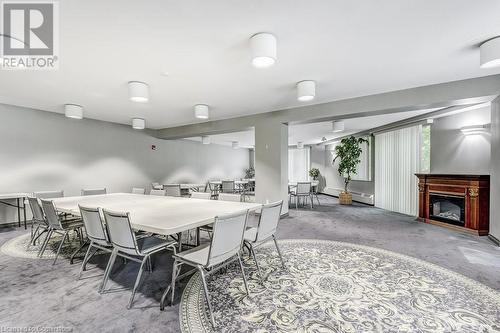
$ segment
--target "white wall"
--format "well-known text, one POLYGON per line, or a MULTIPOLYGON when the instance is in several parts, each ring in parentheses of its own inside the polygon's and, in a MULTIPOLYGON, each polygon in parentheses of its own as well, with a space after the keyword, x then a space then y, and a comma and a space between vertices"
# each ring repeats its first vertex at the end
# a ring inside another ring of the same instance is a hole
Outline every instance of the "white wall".
POLYGON ((431 173, 477 174, 490 174, 491 138, 490 134, 469 136, 464 136, 459 129, 464 126, 488 124, 491 122, 491 117, 490 106, 483 108, 469 111, 436 119, 431 127, 431 173))
MULTIPOLYGON (((204 145, 200 143, 186 140, 167 141, 154 138, 141 131, 134 130, 129 126, 91 120, 79 120, 69 119, 59 114, 4 105, 0 105, 0 193, 11 192, 30 192, 44 190, 64 190, 66 195, 78 195, 82 187, 106 187, 109 192, 129 192, 132 186, 149 188, 151 181, 167 182, 205 182, 209 179, 240 178, 244 176, 244 169, 249 167, 249 154, 247 149, 233 149, 229 147, 217 145, 204 145), (150 145, 156 145, 157 150, 152 150, 150 145)), ((0 224, 6 220, 13 221, 15 217, 13 210, 0 205, 0 224)))

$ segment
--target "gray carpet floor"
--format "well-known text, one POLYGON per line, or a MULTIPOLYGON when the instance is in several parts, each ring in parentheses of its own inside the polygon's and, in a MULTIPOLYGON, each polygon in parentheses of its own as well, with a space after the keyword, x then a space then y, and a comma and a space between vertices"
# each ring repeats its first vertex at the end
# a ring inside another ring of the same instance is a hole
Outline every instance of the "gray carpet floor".
MULTIPOLYGON (((138 267, 137 263, 117 264, 111 278, 110 291, 101 295, 96 292, 106 263, 107 255, 95 256, 83 278, 77 281, 76 276, 79 270, 79 260, 73 266, 64 258, 52 267, 50 260, 22 259, 0 254, 0 330, 7 327, 24 328, 31 327, 56 328, 60 331, 87 332, 179 332, 178 316, 180 296, 187 280, 178 284, 176 301, 163 312, 159 311, 158 304, 163 290, 170 281, 171 261, 170 254, 166 253, 154 258, 154 273, 145 275, 142 286, 136 297, 133 309, 125 309, 138 267)), ((311 210, 307 208, 289 210, 291 215, 280 222, 278 237, 282 239, 288 238, 337 240, 381 248, 425 260, 462 274, 500 291, 500 249, 485 237, 478 237, 427 224, 417 222, 411 217, 360 204, 341 206, 335 198, 320 196, 321 205, 311 210)), ((0 228, 0 245, 24 233, 21 229, 0 228)))

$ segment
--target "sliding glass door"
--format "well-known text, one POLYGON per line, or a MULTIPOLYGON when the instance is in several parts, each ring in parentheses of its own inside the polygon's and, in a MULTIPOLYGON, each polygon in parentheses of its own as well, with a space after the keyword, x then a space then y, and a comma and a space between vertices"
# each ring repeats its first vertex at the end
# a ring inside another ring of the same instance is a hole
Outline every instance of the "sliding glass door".
POLYGON ((385 209, 405 214, 416 216, 418 213, 418 180, 415 174, 421 171, 421 164, 422 126, 418 125, 375 135, 375 206, 385 209))

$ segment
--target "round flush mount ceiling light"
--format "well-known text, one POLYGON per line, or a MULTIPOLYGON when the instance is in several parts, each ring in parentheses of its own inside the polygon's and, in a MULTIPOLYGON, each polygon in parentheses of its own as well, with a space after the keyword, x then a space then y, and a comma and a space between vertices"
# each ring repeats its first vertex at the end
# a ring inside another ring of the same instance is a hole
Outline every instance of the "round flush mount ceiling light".
POLYGON ((65 116, 69 118, 78 119, 82 119, 83 117, 83 107, 79 105, 73 104, 65 104, 64 108, 65 110, 65 116))
POLYGON ((149 87, 146 83, 137 81, 130 81, 129 83, 128 81, 129 95, 129 99, 134 102, 143 103, 145 103, 149 101, 149 87))
POLYGON ((203 136, 201 137, 202 141, 202 144, 206 145, 210 144, 210 137, 208 136, 203 136))
POLYGON ((132 121, 132 125, 133 129, 137 129, 140 130, 145 129, 145 120, 141 118, 133 118, 132 121))
POLYGON ((306 81, 301 81, 297 83, 297 99, 300 101, 310 101, 314 99, 315 97, 315 90, 316 86, 315 81, 309 80, 304 80, 306 81))
POLYGON ((207 105, 203 104, 196 104, 194 108, 195 116, 196 118, 201 119, 208 119, 209 117, 209 108, 207 105))
POLYGON ((343 121, 334 121, 332 124, 332 132, 340 132, 344 131, 345 127, 345 125, 343 121))
POLYGON ((480 45, 480 68, 491 68, 495 67, 500 66, 500 37, 496 37, 487 41, 480 45))
POLYGON ((303 142, 297 142, 297 148, 299 149, 303 149, 304 147, 304 146, 303 142))
POLYGON ((239 148, 239 144, 238 141, 232 141, 232 147, 233 149, 237 149, 239 148))
POLYGON ((252 63, 254 67, 259 68, 264 68, 272 66, 276 62, 277 58, 277 40, 275 36, 269 33, 260 33, 253 35, 250 39, 250 43, 252 54, 252 63))

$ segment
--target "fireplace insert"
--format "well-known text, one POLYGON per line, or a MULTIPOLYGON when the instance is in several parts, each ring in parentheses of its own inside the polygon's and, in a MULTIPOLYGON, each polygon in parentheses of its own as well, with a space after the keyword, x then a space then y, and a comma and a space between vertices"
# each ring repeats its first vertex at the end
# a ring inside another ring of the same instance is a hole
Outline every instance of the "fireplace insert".
POLYGON ((429 193, 429 214, 431 219, 455 225, 461 226, 465 226, 465 197, 463 196, 443 194, 429 193))

